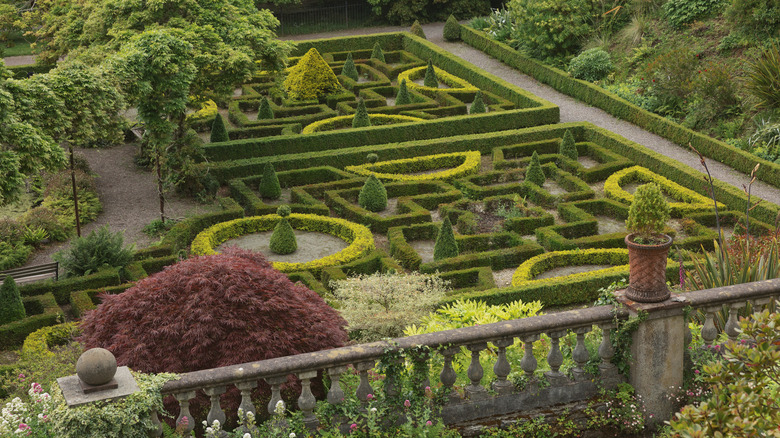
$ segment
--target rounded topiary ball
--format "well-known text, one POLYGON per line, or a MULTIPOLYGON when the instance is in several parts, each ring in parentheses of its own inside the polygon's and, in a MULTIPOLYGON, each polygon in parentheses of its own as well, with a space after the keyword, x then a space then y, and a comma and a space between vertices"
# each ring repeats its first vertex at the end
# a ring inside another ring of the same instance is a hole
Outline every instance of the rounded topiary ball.
POLYGON ((367 162, 371 164, 373 164, 377 162, 378 160, 378 155, 375 153, 369 153, 366 157, 367 162))
POLYGON ((387 206, 387 192, 381 181, 373 175, 370 175, 361 190, 358 197, 358 204, 365 209, 372 212, 378 212, 384 210, 387 206))
POLYGON ((281 216, 282 217, 286 217, 290 215, 291 213, 291 209, 289 205, 282 205, 277 208, 277 215, 281 216))

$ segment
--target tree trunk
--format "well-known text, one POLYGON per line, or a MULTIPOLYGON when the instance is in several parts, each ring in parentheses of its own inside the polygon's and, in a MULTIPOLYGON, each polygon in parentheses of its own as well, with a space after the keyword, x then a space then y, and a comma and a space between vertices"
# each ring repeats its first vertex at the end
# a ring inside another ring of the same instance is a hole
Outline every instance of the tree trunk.
POLYGON ((164 224, 165 221, 164 208, 165 199, 164 201, 163 186, 162 173, 160 152, 159 149, 156 152, 156 168, 157 174, 158 190, 160 209, 161 220, 164 224))
POLYGON ((75 224, 78 237, 81 237, 80 224, 80 220, 78 202, 78 197, 75 174, 74 154, 73 147, 69 142, 70 163, 70 167, 72 187, 73 196, 74 202, 75 224))

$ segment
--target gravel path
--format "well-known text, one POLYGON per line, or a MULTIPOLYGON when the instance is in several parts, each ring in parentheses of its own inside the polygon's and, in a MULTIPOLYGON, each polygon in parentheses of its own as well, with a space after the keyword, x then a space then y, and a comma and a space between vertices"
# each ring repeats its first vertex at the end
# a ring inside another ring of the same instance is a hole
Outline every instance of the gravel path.
POLYGON ((21 56, 14 56, 3 58, 3 60, 6 66, 12 66, 27 65, 35 63, 35 57, 32 55, 25 55, 21 56))

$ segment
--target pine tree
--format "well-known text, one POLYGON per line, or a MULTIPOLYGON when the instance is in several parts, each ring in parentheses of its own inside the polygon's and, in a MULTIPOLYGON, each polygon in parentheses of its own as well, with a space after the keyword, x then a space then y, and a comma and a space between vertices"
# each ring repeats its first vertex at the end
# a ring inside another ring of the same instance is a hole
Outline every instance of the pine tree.
POLYGON ((539 186, 543 185, 546 179, 542 168, 536 151, 534 151, 529 165, 526 170, 525 181, 529 181, 539 186))
POLYGON ((273 165, 270 162, 265 164, 261 181, 258 188, 259 193, 262 198, 275 200, 281 198, 281 187, 273 165))
POLYGON ((461 34, 460 25, 452 14, 451 14, 445 23, 443 31, 443 38, 447 41, 455 41, 460 40, 461 34))
POLYGON ((429 60, 427 66, 424 79, 424 87, 438 88, 439 86, 434 67, 433 66, 431 60, 429 60))
POLYGON ((365 209, 372 212, 378 212, 384 210, 387 206, 387 192, 381 181, 374 175, 370 175, 361 189, 358 198, 358 204, 365 209))
POLYGON ((355 65, 353 59, 352 54, 350 51, 344 64, 342 69, 341 74, 348 77, 354 81, 358 81, 358 73, 355 65))
POLYGON ((482 95, 481 90, 478 90, 476 94, 475 98, 471 105, 469 113, 471 114, 484 113, 486 112, 486 108, 484 104, 482 95))
POLYGON ((270 239, 270 247, 271 251, 277 254, 284 255, 291 254, 297 250, 297 241, 293 230, 287 218, 291 211, 289 206, 284 205, 277 208, 277 214, 282 218, 276 225, 270 239))
POLYGON ((563 137, 559 147, 559 154, 576 161, 578 158, 578 154, 574 138, 570 130, 566 130, 563 137))
POLYGON ((402 79, 401 83, 400 83, 398 92, 396 97, 395 104, 396 106, 401 105, 405 105, 411 103, 411 97, 409 94, 406 82, 406 79, 402 79))
POLYGON ((371 126, 371 122, 362 96, 358 101, 355 115, 353 119, 352 126, 354 128, 366 127, 371 126))
POLYGON ((5 324, 25 318, 26 314, 24 306, 17 286, 14 280, 11 276, 6 276, 0 288, 0 325, 5 324))
POLYGON ((211 143, 228 141, 229 137, 221 114, 217 114, 212 125, 210 140, 211 143))
POLYGON ((427 39, 423 29, 419 21, 420 20, 415 20, 410 30, 411 33, 421 38, 426 39, 427 39))
POLYGON ((373 48, 371 56, 371 59, 375 59, 384 63, 386 62, 383 51, 382 51, 381 47, 377 41, 373 47, 373 48))
POLYGON ((448 216, 446 216, 440 228, 435 242, 434 251, 434 259, 435 261, 456 256, 459 255, 459 249, 453 231, 451 222, 448 216))
POLYGON ((257 120, 269 120, 274 118, 274 114, 273 110, 270 105, 268 98, 264 96, 260 103, 258 113, 257 120))

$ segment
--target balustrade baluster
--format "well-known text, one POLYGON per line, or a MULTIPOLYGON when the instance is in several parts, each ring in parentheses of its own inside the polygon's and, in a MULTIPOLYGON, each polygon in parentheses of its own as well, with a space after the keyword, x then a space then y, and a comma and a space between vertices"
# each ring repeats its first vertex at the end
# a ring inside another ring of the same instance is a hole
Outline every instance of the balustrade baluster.
POLYGON ((256 409, 251 400, 251 391, 257 387, 257 381, 249 381, 245 382, 239 382, 234 385, 240 390, 241 396, 241 402, 238 408, 240 412, 239 415, 239 419, 243 424, 241 430, 245 433, 250 431, 247 425, 247 415, 251 412, 253 416, 256 416, 256 409))
POLYGON ((566 376, 559 371, 560 367, 563 362, 563 356, 559 347, 560 338, 566 334, 566 330, 561 330, 559 331, 553 331, 548 333, 548 335, 551 339, 551 347, 547 357, 547 360, 551 370, 544 373, 548 380, 553 385, 562 385, 568 382, 566 376))
POLYGON ((572 353, 572 357, 577 366, 572 369, 572 374, 576 382, 579 381, 587 380, 588 378, 584 369, 586 364, 589 359, 589 353, 585 345, 585 335, 591 331, 591 327, 581 327, 573 330, 576 335, 577 344, 572 353))
POLYGON ((480 383, 483 376, 484 372, 479 359, 480 351, 487 349, 487 343, 483 342, 484 343, 471 344, 466 347, 471 353, 471 362, 467 370, 467 374, 472 384, 466 386, 465 389, 468 398, 472 400, 477 400, 486 398, 487 394, 486 390, 480 383))
POLYGON ((183 432, 188 435, 194 428, 195 424, 189 409, 189 401, 195 397, 195 391, 184 391, 186 392, 175 393, 174 396, 179 403, 180 409, 179 417, 177 417, 176 424, 183 427, 183 432))
POLYGON ((535 381, 534 374, 538 364, 533 352, 533 343, 539 339, 539 334, 522 337, 522 340, 524 344, 524 355, 520 363, 521 367, 525 373, 526 380, 526 384, 524 389, 533 392, 535 391, 537 386, 535 381))
POLYGON ((316 400, 311 390, 311 379, 317 377, 317 371, 309 371, 296 374, 301 381, 302 390, 298 400, 298 407, 303 413, 303 421, 309 430, 316 430, 319 423, 313 412, 316 405, 316 400))
POLYGON ((356 395, 357 399, 366 404, 368 395, 374 393, 368 379, 368 371, 374 368, 376 362, 372 360, 355 364, 355 369, 359 372, 360 382, 358 387, 356 391, 356 395))
POLYGON ((611 359, 614 355, 614 349, 613 349, 610 337, 613 324, 609 323, 610 324, 601 324, 600 327, 602 331, 602 341, 599 347, 598 353, 602 361, 599 365, 600 374, 602 379, 614 377, 618 374, 617 367, 611 363, 611 359))
MULTIPOLYGON (((397 375, 390 373, 385 376, 384 387, 384 391, 387 397, 393 398, 398 395, 399 391, 397 380, 397 375)), ((404 361, 403 357, 387 358, 386 360, 391 363, 387 364, 392 368, 396 368, 402 366, 404 361)))
POLYGON ((282 385, 288 381, 287 376, 276 376, 274 377, 270 377, 265 379, 271 388, 271 398, 267 406, 268 413, 272 416, 275 414, 276 404, 281 401, 284 407, 284 403, 281 398, 280 390, 282 385))
POLYGON ((450 403, 455 403, 460 401, 460 398, 457 393, 453 390, 453 386, 456 381, 457 375, 452 366, 452 362, 454 355, 460 351, 460 347, 452 347, 441 350, 441 353, 444 358, 444 364, 440 375, 440 379, 446 391, 447 396, 450 403))
POLYGON ((738 306, 735 302, 734 304, 729 305, 729 314, 728 319, 725 326, 725 331, 731 341, 736 341, 739 335, 739 318, 738 314, 739 310, 742 306, 738 306))
POLYGON ((158 412, 154 409, 151 413, 151 420, 152 424, 157 427, 152 431, 150 431, 148 435, 152 438, 162 437, 163 433, 163 428, 158 416, 158 412))
POLYGON ((342 403, 344 400, 344 392, 340 385, 340 375, 346 372, 347 366, 338 366, 336 367, 332 367, 327 370, 329 376, 331 380, 331 385, 329 390, 327 394, 327 401, 332 404, 336 405, 342 403))
POLYGON ((220 425, 224 427, 226 420, 226 415, 223 409, 221 408, 220 399, 221 394, 225 393, 227 388, 224 386, 218 386, 216 387, 212 387, 204 388, 204 392, 210 397, 211 406, 207 418, 207 422, 209 426, 212 426, 215 420, 219 421, 220 425))
POLYGON ((497 379, 493 384, 493 390, 502 395, 511 393, 513 389, 513 383, 507 380, 507 377, 511 371, 511 366, 506 357, 506 348, 514 344, 514 338, 505 338, 493 342, 498 349, 497 359, 493 369, 497 379))
POLYGON ((705 321, 702 328, 701 332, 701 336, 703 340, 706 345, 711 346, 718 335, 718 331, 714 323, 714 314, 719 308, 713 309, 705 309, 705 321))

